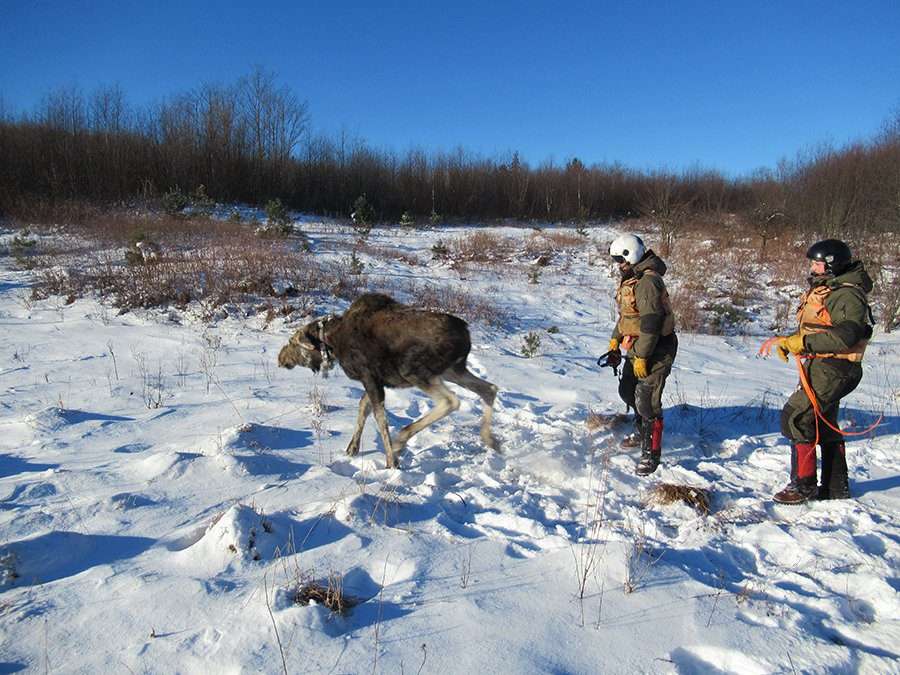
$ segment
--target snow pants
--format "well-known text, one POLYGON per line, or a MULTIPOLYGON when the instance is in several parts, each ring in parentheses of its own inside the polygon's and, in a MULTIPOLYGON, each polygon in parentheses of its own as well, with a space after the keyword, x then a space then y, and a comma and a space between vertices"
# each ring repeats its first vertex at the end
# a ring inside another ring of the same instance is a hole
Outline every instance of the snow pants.
MULTIPOLYGON (((804 365, 808 380, 816 396, 823 415, 831 425, 837 427, 840 400, 856 389, 862 377, 862 365, 841 359, 810 359, 804 365)), ((793 443, 814 443, 816 436, 816 419, 812 405, 804 389, 800 387, 790 397, 782 410, 781 427, 783 435, 793 443)), ((843 437, 820 421, 819 426, 820 444, 842 441, 843 437)))
POLYGON ((675 353, 667 353, 659 356, 655 355, 649 359, 649 373, 646 378, 640 379, 635 376, 633 370, 633 360, 630 356, 624 361, 623 374, 619 384, 618 391, 621 398, 625 403, 635 410, 637 415, 645 421, 662 417, 662 405, 661 400, 666 380, 671 370, 675 357, 675 353))

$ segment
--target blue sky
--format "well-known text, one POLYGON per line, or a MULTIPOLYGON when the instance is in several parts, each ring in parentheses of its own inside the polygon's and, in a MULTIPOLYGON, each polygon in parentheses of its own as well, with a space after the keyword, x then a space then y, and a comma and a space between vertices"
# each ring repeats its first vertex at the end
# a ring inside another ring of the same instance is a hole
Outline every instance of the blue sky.
POLYGON ((347 132, 382 148, 449 150, 459 145, 490 157, 516 150, 533 165, 552 157, 558 163, 576 155, 586 163, 618 161, 633 168, 683 168, 698 164, 739 176, 821 142, 843 143, 872 136, 891 112, 900 108, 900 2, 767 2, 477 2, 253 2, 176 2, 0 0, 0 93, 7 108, 27 111, 52 87, 75 84, 87 92, 99 84, 120 83, 133 103, 144 104, 207 82, 231 82, 257 64, 272 70, 309 104, 314 130, 328 133, 347 132))

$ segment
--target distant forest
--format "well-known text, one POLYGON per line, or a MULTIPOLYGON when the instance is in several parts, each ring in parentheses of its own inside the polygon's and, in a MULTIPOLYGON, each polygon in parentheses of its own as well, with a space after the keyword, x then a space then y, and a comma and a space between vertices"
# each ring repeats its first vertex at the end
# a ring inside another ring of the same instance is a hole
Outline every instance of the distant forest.
POLYGON ((727 178, 714 169, 638 171, 621 164, 585 164, 577 158, 530 165, 515 154, 487 159, 460 148, 452 152, 376 150, 363 140, 313 134, 307 104, 271 73, 258 68, 229 85, 206 84, 153 105, 134 107, 119 86, 106 86, 86 94, 73 86, 48 93, 33 111, 11 111, 0 102, 0 211, 14 215, 30 202, 78 200, 110 205, 156 199, 176 187, 187 194, 202 185, 215 201, 260 204, 276 197, 293 209, 333 216, 347 216, 363 194, 380 222, 397 222, 405 212, 418 222, 515 220, 583 222, 643 216, 658 222, 663 236, 670 236, 687 222, 723 223, 725 214, 735 214, 765 240, 786 229, 847 236, 900 230, 900 111, 896 112, 873 138, 840 147, 826 145, 804 150, 773 168, 738 178, 727 178))

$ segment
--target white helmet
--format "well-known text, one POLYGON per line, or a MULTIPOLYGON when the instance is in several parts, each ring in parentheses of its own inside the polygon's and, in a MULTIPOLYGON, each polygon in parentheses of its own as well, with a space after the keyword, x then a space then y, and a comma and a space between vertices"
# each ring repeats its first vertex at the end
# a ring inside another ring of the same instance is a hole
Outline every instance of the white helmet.
POLYGON ((646 250, 643 242, 640 237, 633 234, 623 234, 618 237, 610 244, 609 253, 613 258, 619 258, 633 265, 640 261, 646 250))

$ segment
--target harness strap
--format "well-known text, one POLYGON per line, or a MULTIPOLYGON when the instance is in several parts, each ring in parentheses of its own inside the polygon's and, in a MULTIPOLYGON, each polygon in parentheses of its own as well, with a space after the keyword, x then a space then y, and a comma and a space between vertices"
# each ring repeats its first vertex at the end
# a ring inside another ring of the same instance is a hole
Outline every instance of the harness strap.
POLYGON ((333 361, 333 353, 325 338, 325 332, 324 328, 326 323, 331 321, 335 316, 331 314, 318 320, 318 338, 320 342, 320 349, 323 359, 323 363, 326 367, 330 367, 333 361))

